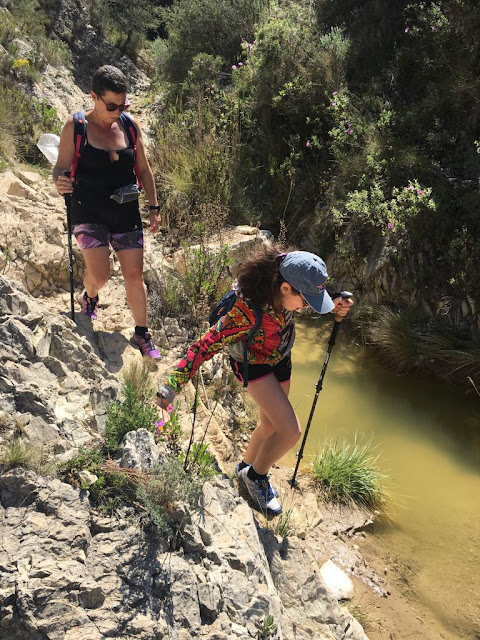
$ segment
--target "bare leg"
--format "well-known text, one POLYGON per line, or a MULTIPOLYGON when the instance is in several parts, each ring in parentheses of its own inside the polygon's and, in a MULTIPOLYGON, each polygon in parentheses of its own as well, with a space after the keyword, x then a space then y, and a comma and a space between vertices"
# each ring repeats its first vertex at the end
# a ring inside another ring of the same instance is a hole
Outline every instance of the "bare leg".
POLYGON ((279 383, 273 374, 249 383, 247 390, 260 409, 260 422, 252 435, 244 457, 244 461, 253 464, 255 470, 261 474, 267 474, 272 464, 276 462, 291 449, 298 440, 301 434, 300 426, 296 415, 287 397, 289 389, 290 382, 279 383))
POLYGON ((97 247, 99 248, 83 249, 82 252, 86 267, 86 271, 83 282, 85 290, 88 296, 92 298, 96 296, 101 288, 104 286, 110 276, 109 247, 97 247))
POLYGON ((143 249, 125 249, 117 252, 117 256, 120 263, 124 279, 128 304, 132 314, 136 326, 147 327, 147 306, 146 287, 143 278, 143 249))

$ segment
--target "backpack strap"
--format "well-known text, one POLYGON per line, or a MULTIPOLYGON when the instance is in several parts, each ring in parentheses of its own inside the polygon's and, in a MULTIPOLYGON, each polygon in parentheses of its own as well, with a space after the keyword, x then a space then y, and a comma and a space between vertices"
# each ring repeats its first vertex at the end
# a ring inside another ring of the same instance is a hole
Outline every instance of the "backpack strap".
POLYGON ((135 124, 131 116, 124 111, 120 113, 120 120, 123 127, 127 135, 130 145, 133 146, 134 152, 134 170, 137 180, 139 188, 142 189, 143 185, 137 170, 137 129, 135 124))
POLYGON ((84 144, 85 144, 86 134, 85 115, 83 111, 74 113, 73 117, 74 125, 74 156, 70 171, 70 176, 73 180, 75 174, 84 144))
POLYGON ((257 307, 253 305, 249 302, 249 306, 254 310, 255 314, 255 323, 253 327, 248 334, 244 346, 243 376, 243 385, 245 389, 248 385, 248 350, 251 343, 261 324, 262 320, 263 314, 262 310, 257 307))

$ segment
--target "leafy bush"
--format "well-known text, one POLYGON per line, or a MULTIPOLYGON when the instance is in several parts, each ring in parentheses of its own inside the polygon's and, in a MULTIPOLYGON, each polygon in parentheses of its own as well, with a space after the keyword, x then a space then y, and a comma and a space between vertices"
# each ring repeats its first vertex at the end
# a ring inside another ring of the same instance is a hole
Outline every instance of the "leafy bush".
POLYGON ((150 315, 153 319, 161 317, 182 317, 186 323, 192 326, 196 326, 204 324, 208 317, 209 311, 225 292, 224 279, 232 262, 229 250, 227 245, 221 245, 220 250, 211 248, 207 243, 208 228, 195 227, 200 230, 199 243, 195 245, 184 243, 183 248, 185 263, 185 267, 182 275, 167 272, 163 279, 150 283, 151 296, 149 300, 150 315))
POLYGON ((126 469, 119 470, 112 464, 108 465, 104 450, 96 447, 87 448, 81 447, 75 456, 62 465, 61 471, 64 480, 81 489, 88 489, 90 498, 94 506, 104 513, 111 515, 123 504, 130 504, 134 498, 139 477, 128 473, 132 470, 126 469), (96 476, 98 480, 87 486, 83 486, 79 475, 80 471, 88 471, 96 476))
POLYGON ((177 411, 174 409, 170 412, 168 421, 160 420, 156 422, 156 436, 157 440, 166 444, 167 449, 172 456, 180 457, 181 451, 181 444, 180 442, 182 434, 179 417, 177 411))
POLYGON ((166 519, 167 512, 175 503, 184 502, 192 507, 196 505, 201 493, 203 480, 186 472, 181 461, 175 457, 171 457, 157 470, 148 476, 145 483, 138 484, 137 497, 145 506, 155 523, 167 534, 171 532, 166 519))
POLYGON ((231 64, 240 51, 242 38, 250 38, 253 33, 253 27, 265 10, 268 3, 264 0, 181 0, 165 11, 164 16, 168 37, 168 55, 165 66, 164 73, 169 80, 176 83, 181 82, 186 78, 193 60, 198 53, 204 53, 214 56, 220 56, 226 64, 231 64))
POLYGON ((370 443, 360 444, 356 438, 354 443, 345 443, 341 445, 337 442, 331 441, 326 443, 322 451, 314 457, 312 471, 314 480, 326 500, 339 504, 353 504, 370 509, 384 510, 387 495, 382 486, 385 476, 375 467, 380 456, 372 453, 370 443))
POLYGON ((109 405, 107 412, 107 421, 105 431, 105 440, 108 451, 113 452, 117 451, 124 437, 128 432, 137 430, 143 428, 153 432, 155 422, 157 419, 157 412, 152 403, 148 401, 143 397, 139 395, 133 383, 129 379, 124 385, 122 391, 124 396, 124 400, 120 402, 116 401, 109 405))
POLYGON ((218 473, 218 466, 215 458, 208 450, 208 444, 204 443, 194 442, 191 449, 187 463, 187 468, 189 472, 203 479, 208 479, 218 473))

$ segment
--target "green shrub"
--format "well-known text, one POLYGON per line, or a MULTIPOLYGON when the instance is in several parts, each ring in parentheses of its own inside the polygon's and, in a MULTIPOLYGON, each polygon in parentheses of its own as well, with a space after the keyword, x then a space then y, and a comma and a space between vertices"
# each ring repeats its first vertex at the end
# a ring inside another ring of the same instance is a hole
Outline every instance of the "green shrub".
POLYGON ((42 162, 42 155, 36 146, 36 142, 41 134, 47 132, 60 134, 61 125, 55 108, 50 106, 45 100, 40 102, 29 96, 21 86, 12 85, 8 79, 0 80, 0 157, 7 161, 12 160, 15 155, 21 160, 28 162, 42 162))
POLYGON ((101 511, 112 516, 122 504, 131 504, 135 494, 139 478, 128 473, 131 470, 119 470, 113 465, 107 465, 107 460, 104 449, 95 447, 89 448, 81 447, 76 456, 72 458, 61 466, 61 472, 64 480, 75 486, 88 491, 92 504, 101 511), (88 471, 97 476, 97 481, 87 486, 83 486, 78 473, 84 470, 88 471))
POLYGON ((143 428, 153 432, 155 422, 158 418, 157 411, 153 404, 138 395, 137 391, 131 381, 127 381, 124 385, 122 391, 124 396, 124 400, 120 402, 116 401, 109 405, 107 412, 107 421, 105 431, 105 440, 108 451, 115 452, 119 449, 121 443, 124 437, 128 432, 137 430, 143 428))
POLYGON ((203 325, 208 317, 209 311, 225 292, 225 277, 232 262, 228 246, 224 244, 218 249, 211 248, 208 244, 208 228, 196 224, 196 229, 201 231, 198 244, 193 244, 195 237, 190 240, 190 244, 182 243, 185 260, 185 268, 182 274, 174 274, 170 272, 166 272, 163 279, 159 278, 150 284, 151 296, 149 300, 150 312, 154 325, 159 326, 156 318, 165 317, 181 317, 187 325, 194 326, 203 325))
POLYGON ((360 444, 355 438, 354 443, 345 443, 341 445, 335 441, 327 442, 320 453, 314 457, 312 469, 314 481, 325 499, 337 504, 354 504, 369 509, 384 510, 387 495, 382 485, 386 476, 378 470, 376 466, 380 455, 374 455, 371 443, 360 444))
POLYGON ((266 615, 262 622, 259 626, 257 636, 257 640, 267 640, 274 637, 276 634, 278 625, 274 621, 274 617, 271 615, 266 615))
POLYGON ((172 529, 167 523, 167 511, 176 503, 183 502, 192 507, 196 506, 201 493, 203 482, 199 477, 188 473, 184 469, 181 460, 175 457, 171 457, 157 470, 148 476, 145 482, 140 484, 137 489, 137 497, 145 507, 155 523, 167 535, 172 535, 172 529))
POLYGON ((392 369, 397 373, 402 374, 412 370, 418 363, 418 359, 420 355, 420 335, 421 317, 417 309, 395 310, 387 308, 375 308, 367 306, 361 309, 356 320, 357 325, 362 329, 364 342, 374 348, 388 365, 392 369))
POLYGON ((165 443, 168 451, 172 456, 179 457, 181 454, 181 443, 182 431, 177 410, 175 408, 170 412, 168 421, 166 423, 162 420, 156 421, 156 437, 158 441, 165 443))
POLYGON ((151 375, 152 370, 155 370, 155 366, 151 359, 146 358, 136 359, 131 360, 122 368, 120 377, 124 385, 130 385, 139 400, 146 404, 153 402, 156 389, 156 385, 151 375))
POLYGON ((189 472, 203 479, 209 479, 218 473, 218 466, 215 458, 208 450, 208 444, 204 443, 194 442, 192 445, 187 463, 187 468, 189 472))
POLYGON ((264 12, 267 5, 265 0, 182 0, 165 11, 164 16, 168 37, 168 55, 165 66, 164 73, 171 82, 182 82, 186 77, 196 55, 202 53, 221 57, 227 64, 231 64, 240 52, 242 38, 251 38, 254 25, 264 12))

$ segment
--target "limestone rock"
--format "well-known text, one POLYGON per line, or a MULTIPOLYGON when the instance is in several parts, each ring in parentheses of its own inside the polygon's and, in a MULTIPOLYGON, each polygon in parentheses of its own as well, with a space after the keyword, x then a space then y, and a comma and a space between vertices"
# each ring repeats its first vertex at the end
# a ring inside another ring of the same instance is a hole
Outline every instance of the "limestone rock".
POLYGON ((338 600, 351 600, 354 596, 354 586, 352 581, 347 574, 330 560, 329 560, 323 564, 320 570, 321 575, 330 593, 338 600))
POLYGON ((120 465, 123 468, 148 469, 153 469, 154 467, 165 463, 166 459, 166 454, 165 449, 155 443, 154 434, 144 429, 138 429, 138 430, 127 433, 123 441, 119 451, 120 465))
POLYGON ((26 184, 33 187, 38 184, 43 182, 42 176, 37 172, 21 170, 16 170, 16 174, 20 180, 21 180, 26 184))

